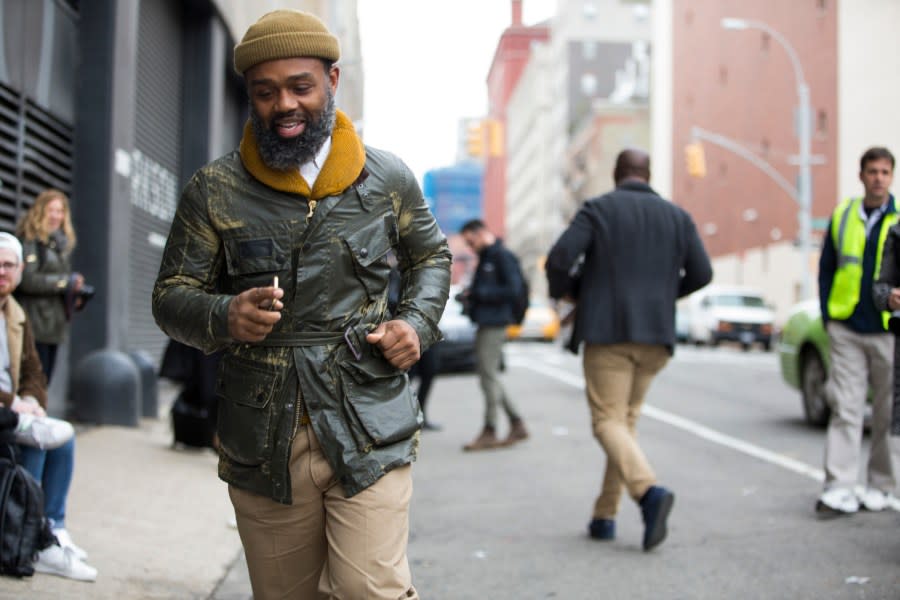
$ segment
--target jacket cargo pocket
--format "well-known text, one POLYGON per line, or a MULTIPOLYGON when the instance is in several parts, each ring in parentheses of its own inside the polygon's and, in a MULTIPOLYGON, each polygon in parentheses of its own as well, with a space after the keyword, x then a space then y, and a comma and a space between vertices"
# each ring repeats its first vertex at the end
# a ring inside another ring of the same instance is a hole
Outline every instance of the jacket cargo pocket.
POLYGON ((387 258, 388 253, 392 247, 389 229, 389 220, 374 219, 371 223, 352 234, 344 238, 346 244, 352 257, 354 274, 365 288, 369 299, 373 300, 385 293, 391 268, 387 258))
POLYGON ((270 428, 272 421, 271 402, 279 383, 279 378, 275 367, 233 356, 226 356, 222 359, 216 389, 219 402, 217 420, 218 435, 222 451, 235 462, 246 465, 259 465, 267 459, 270 451, 270 428))
POLYGON ((408 438, 421 427, 421 413, 418 403, 411 390, 405 373, 396 369, 381 357, 367 356, 361 361, 344 361, 339 364, 339 371, 343 389, 343 401, 359 450, 367 451, 373 447, 385 446, 408 438))

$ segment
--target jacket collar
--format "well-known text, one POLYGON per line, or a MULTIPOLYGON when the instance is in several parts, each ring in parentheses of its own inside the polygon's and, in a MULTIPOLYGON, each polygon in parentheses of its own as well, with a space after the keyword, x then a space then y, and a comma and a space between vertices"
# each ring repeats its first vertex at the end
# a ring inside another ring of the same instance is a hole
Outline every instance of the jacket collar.
POLYGON ((299 194, 313 200, 317 200, 343 192, 355 182, 362 172, 365 162, 365 149, 350 120, 342 111, 338 110, 332 137, 332 145, 331 150, 311 190, 306 182, 300 174, 299 165, 296 170, 278 171, 270 168, 263 162, 249 119, 245 125, 240 146, 240 154, 243 165, 253 177, 269 187, 279 191, 299 194))
POLYGON ((650 184, 644 182, 631 179, 633 180, 627 180, 618 185, 616 189, 622 189, 632 191, 637 191, 648 192, 653 194, 658 195, 649 185, 650 184))

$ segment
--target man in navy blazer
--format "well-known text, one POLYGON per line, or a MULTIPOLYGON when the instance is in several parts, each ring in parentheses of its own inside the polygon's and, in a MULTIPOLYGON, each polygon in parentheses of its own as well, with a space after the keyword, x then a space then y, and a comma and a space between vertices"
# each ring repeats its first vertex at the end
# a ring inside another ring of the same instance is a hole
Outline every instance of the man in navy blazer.
POLYGON ((650 157, 644 151, 629 149, 619 153, 613 175, 616 189, 586 202, 551 249, 545 264, 551 298, 572 300, 577 305, 569 349, 576 353, 583 343, 583 366, 594 434, 606 453, 607 463, 601 492, 595 503, 589 533, 593 539, 610 540, 615 538, 615 518, 623 489, 640 505, 645 525, 643 548, 648 551, 665 540, 667 519, 674 502, 674 493, 657 483, 656 476, 636 440, 635 427, 646 392, 654 376, 666 365, 675 345, 675 300, 705 286, 713 278, 710 261, 689 213, 659 196, 648 184, 650 177, 650 157), (580 274, 572 276, 573 268, 583 258, 580 274))

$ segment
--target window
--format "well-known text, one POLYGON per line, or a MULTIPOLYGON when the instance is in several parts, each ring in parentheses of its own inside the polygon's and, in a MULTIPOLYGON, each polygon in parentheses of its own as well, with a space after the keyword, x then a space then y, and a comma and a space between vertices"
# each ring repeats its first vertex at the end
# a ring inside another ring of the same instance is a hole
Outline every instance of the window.
POLYGON ((816 134, 819 136, 826 136, 828 131, 827 113, 823 110, 818 110, 816 117, 816 134))
POLYGON ((733 294, 721 295, 711 296, 712 304, 718 306, 735 307, 765 308, 765 303, 762 297, 756 296, 733 294))

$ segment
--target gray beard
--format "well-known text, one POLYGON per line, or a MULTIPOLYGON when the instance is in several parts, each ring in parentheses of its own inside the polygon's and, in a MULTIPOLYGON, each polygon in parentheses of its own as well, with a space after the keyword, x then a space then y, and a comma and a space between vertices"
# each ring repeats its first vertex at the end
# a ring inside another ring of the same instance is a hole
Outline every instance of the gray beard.
MULTIPOLYGON (((280 171, 297 170, 300 165, 312 161, 327 139, 331 136, 336 118, 336 109, 333 94, 328 90, 326 107, 317 115, 310 116, 307 120, 305 130, 298 137, 285 139, 281 137, 263 121, 262 117, 255 111, 251 103, 250 107, 251 123, 262 160, 270 168, 280 171)), ((282 113, 273 116, 273 121, 286 115, 282 113)))

